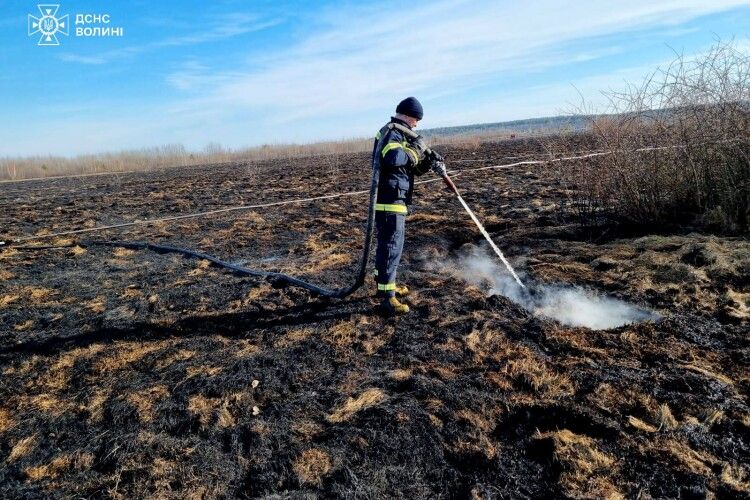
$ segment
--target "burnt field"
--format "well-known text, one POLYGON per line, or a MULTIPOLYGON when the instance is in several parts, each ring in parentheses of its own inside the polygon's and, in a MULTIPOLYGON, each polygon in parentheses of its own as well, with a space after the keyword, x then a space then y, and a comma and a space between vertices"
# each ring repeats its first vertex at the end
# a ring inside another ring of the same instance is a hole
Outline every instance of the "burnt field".
MULTIPOLYGON (((746 238, 706 235, 687 228, 581 228, 571 208, 576 188, 561 181, 558 172, 574 162, 469 171, 473 168, 545 156, 539 143, 522 140, 442 148, 459 189, 522 275, 537 282, 585 287, 657 312, 660 319, 603 330, 567 326, 534 314, 464 276, 459 256, 483 240, 458 203, 438 182, 419 185, 407 224, 406 250, 399 280, 411 288, 411 315, 388 319, 375 314, 372 281, 345 300, 326 300, 295 288, 276 288, 260 279, 236 277, 203 261, 120 248, 69 246, 86 239, 149 241, 194 248, 255 269, 279 270, 336 288, 352 280, 360 253, 367 198, 357 195, 27 242, 66 247, 46 250, 0 249, 0 498, 133 497, 185 498, 315 496, 369 498, 625 497, 730 498, 750 496, 750 340, 750 244, 746 238)), ((369 154, 199 166, 161 171, 0 184, 0 240, 136 220, 369 188, 369 154)))

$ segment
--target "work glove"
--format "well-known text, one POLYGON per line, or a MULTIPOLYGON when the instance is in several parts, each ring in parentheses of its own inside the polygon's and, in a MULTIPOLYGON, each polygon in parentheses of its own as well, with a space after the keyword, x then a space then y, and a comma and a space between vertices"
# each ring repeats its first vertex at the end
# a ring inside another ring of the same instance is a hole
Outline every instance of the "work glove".
POLYGON ((446 170, 444 162, 444 158, 440 154, 433 150, 428 150, 425 155, 425 160, 423 163, 426 168, 424 168, 424 171, 431 170, 441 177, 446 175, 446 170))
POLYGON ((447 173, 445 165, 443 161, 439 160, 433 160, 431 163, 431 168, 435 174, 441 177, 445 177, 447 173))
POLYGON ((444 158, 440 154, 433 150, 430 150, 427 154, 433 162, 434 161, 444 162, 444 158))

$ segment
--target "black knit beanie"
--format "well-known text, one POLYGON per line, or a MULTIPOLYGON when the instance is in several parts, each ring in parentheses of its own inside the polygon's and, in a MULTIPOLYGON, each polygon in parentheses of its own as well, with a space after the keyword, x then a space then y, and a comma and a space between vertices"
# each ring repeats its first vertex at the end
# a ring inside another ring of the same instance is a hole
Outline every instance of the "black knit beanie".
POLYGON ((414 97, 408 97, 401 101, 396 108, 396 112, 421 120, 423 117, 423 109, 421 103, 414 97))

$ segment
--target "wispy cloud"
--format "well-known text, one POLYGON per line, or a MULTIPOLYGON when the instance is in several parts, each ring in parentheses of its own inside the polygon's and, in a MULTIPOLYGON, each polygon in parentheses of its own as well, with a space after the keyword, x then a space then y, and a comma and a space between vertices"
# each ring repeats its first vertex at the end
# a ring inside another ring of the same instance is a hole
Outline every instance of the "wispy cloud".
POLYGON ((110 62, 117 59, 131 57, 147 52, 173 47, 202 44, 222 40, 263 30, 274 26, 280 23, 282 19, 260 19, 257 15, 242 13, 212 15, 207 21, 210 29, 183 35, 170 36, 150 43, 128 46, 91 55, 69 54, 64 54, 60 56, 63 61, 85 64, 98 65, 110 62))
POLYGON ((339 103, 346 100, 348 112, 366 111, 407 93, 417 93, 426 98, 454 93, 504 80, 507 76, 570 64, 616 52, 618 48, 565 50, 566 45, 587 39, 660 26, 670 30, 695 17, 750 3, 746 0, 676 0, 657 2, 642 0, 614 4, 595 1, 568 2, 563 7, 557 0, 504 4, 493 1, 469 2, 461 0, 448 0, 408 10, 380 5, 322 12, 321 19, 324 29, 289 48, 247 62, 252 69, 233 68, 229 73, 208 67, 184 69, 171 75, 167 80, 181 90, 211 89, 201 97, 182 103, 187 107, 215 106, 242 107, 262 112, 273 109, 274 119, 288 122, 340 112, 339 103))
MULTIPOLYGON (((50 118, 45 107, 33 115, 24 112, 24 126, 10 119, 0 126, 0 153, 35 151, 71 153, 182 142, 193 148, 215 140, 232 147, 277 141, 301 141, 369 134, 375 123, 404 95, 417 95, 427 107, 425 126, 451 125, 537 116, 568 110, 576 102, 576 87, 589 97, 626 80, 637 80, 655 68, 667 50, 655 51, 652 46, 701 26, 695 19, 750 4, 750 0, 633 0, 617 3, 583 0, 563 3, 551 0, 507 3, 490 0, 444 0, 408 4, 387 0, 376 5, 351 3, 325 8, 314 4, 299 15, 304 21, 272 31, 262 32, 283 21, 270 15, 235 14, 202 18, 200 32, 190 32, 190 24, 155 19, 148 25, 158 34, 169 28, 171 35, 109 51, 63 55, 70 62, 93 65, 116 61, 132 62, 142 55, 156 51, 165 80, 149 83, 150 96, 120 98, 121 81, 109 89, 96 82, 96 89, 104 100, 97 112, 87 112, 86 88, 69 100, 76 112, 61 111, 50 118), (222 53, 227 44, 196 50, 197 46, 261 31, 256 37, 247 37, 245 58, 222 53), (107 127, 101 126, 101 116, 108 116, 107 127), (637 47, 647 46, 644 58, 637 47)), ((126 64, 135 76, 139 74, 138 64, 126 64)), ((154 74, 154 65, 142 68, 154 74)))

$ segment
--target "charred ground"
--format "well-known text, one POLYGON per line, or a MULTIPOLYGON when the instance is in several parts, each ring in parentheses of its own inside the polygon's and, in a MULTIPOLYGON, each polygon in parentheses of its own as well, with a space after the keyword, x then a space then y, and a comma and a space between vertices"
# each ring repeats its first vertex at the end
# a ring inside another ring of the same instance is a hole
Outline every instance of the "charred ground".
MULTIPOLYGON (((439 182, 418 186, 401 277, 414 291, 411 316, 391 320, 374 315, 371 285, 342 301, 322 300, 296 288, 277 289, 259 280, 234 277, 203 262, 145 252, 97 247, 36 251, 0 249, 0 497, 265 497, 277 495, 432 498, 598 496, 731 497, 750 495, 750 425, 748 355, 750 244, 746 239, 705 235, 681 227, 657 234, 645 227, 627 235, 605 228, 582 230, 566 208, 576 187, 565 185, 555 169, 525 166, 470 172, 473 167, 544 156, 543 148, 532 140, 443 148, 460 189, 515 264, 536 280, 589 286, 660 312, 662 321, 599 331, 567 327, 532 316, 511 302, 434 269, 464 245, 480 242, 474 228, 439 182)), ((146 173, 0 184, 0 239, 144 218, 362 189, 368 187, 369 161, 365 154, 203 166, 146 173)), ((361 246, 367 197, 363 195, 99 233, 96 238, 158 241, 194 248, 252 267, 283 271, 338 286, 351 279, 361 246)), ((55 245, 75 243, 69 238, 55 238, 55 245)))

